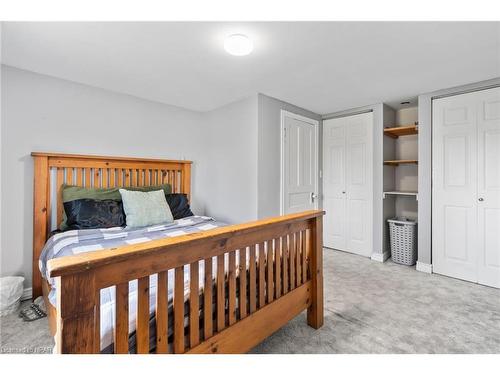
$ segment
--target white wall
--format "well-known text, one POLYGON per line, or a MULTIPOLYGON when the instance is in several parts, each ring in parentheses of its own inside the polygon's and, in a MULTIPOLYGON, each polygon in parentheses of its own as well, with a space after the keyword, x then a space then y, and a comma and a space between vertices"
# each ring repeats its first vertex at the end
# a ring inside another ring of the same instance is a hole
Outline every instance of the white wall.
MULTIPOLYGON (((259 93, 258 98, 258 203, 258 217, 261 218, 272 216, 276 216, 280 214, 280 140, 281 109, 320 121, 320 134, 322 127, 322 120, 321 116, 312 112, 271 97, 259 93)), ((322 137, 320 136, 319 147, 318 152, 322 156, 322 137)), ((319 157, 319 168, 322 169, 322 157, 319 157)), ((320 197, 322 183, 318 182, 320 197)))
POLYGON ((32 243, 32 206, 33 164, 30 155, 31 151, 50 151, 54 152, 187 159, 194 161, 192 186, 194 210, 203 214, 202 194, 203 174, 207 164, 203 154, 205 138, 202 114, 66 81, 13 68, 2 66, 1 183, 2 192, 1 199, 1 275, 22 275, 26 277, 25 287, 31 286, 32 243))
POLYGON ((206 182, 202 192, 205 204, 206 214, 229 223, 243 222, 257 219, 257 95, 250 97, 206 113, 206 124, 208 132, 205 140, 204 157, 210 165, 206 170, 206 182))

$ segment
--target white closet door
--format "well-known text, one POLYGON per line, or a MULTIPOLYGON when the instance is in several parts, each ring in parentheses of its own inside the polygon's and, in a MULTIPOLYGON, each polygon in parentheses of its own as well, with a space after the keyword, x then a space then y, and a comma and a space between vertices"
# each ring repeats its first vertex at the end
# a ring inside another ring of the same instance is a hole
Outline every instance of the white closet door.
POLYGON ((476 190, 477 166, 476 136, 475 105, 468 95, 458 95, 433 101, 433 178, 432 213, 433 239, 432 243, 433 255, 433 268, 434 272, 471 281, 477 281, 476 190))
POLYGON ((370 256, 372 251, 372 212, 373 200, 372 177, 372 138, 373 116, 371 112, 357 115, 328 120, 324 121, 324 187, 323 191, 324 199, 324 208, 326 212, 324 231, 324 240, 325 246, 366 256, 370 256))
POLYGON ((435 272, 462 279, 500 288, 500 88, 475 92, 439 99, 433 101, 433 162, 432 237, 433 268, 435 272))
POLYGON ((372 252, 372 202, 373 198, 372 157, 372 142, 373 116, 371 112, 345 118, 346 140, 346 199, 347 247, 350 252, 369 257, 372 252))
POLYGON ((500 288, 500 88, 477 92, 478 99, 477 110, 478 114, 477 118, 478 122, 477 132, 478 136, 478 177, 477 204, 478 226, 478 282, 482 284, 500 288))
POLYGON ((346 245, 347 241, 346 236, 346 202, 345 189, 346 185, 345 180, 345 161, 346 157, 345 142, 345 128, 343 119, 331 119, 323 121, 323 152, 324 156, 323 163, 323 208, 326 212, 323 229, 324 237, 324 246, 341 250, 347 250, 346 245))

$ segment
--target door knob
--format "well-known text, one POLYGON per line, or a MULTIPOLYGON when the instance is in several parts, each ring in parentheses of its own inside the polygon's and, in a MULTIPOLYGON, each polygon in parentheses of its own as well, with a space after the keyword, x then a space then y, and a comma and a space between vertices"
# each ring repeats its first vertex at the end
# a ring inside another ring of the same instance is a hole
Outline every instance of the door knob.
POLYGON ((482 198, 477 199, 482 202, 483 201, 485 200, 481 197, 482 198))
POLYGON ((342 190, 342 194, 345 194, 347 192, 343 191, 342 190))
POLYGON ((317 197, 317 195, 313 192, 311 192, 311 199, 314 203, 314 201, 317 197))

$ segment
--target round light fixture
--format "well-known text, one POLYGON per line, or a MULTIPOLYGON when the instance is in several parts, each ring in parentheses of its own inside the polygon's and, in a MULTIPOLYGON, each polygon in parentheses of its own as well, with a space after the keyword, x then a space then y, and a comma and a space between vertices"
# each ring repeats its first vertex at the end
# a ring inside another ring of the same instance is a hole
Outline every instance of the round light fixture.
POLYGON ((229 36, 225 40, 224 45, 224 49, 230 54, 236 56, 243 56, 247 55, 251 53, 253 49, 253 43, 248 36, 241 34, 234 34, 229 36))

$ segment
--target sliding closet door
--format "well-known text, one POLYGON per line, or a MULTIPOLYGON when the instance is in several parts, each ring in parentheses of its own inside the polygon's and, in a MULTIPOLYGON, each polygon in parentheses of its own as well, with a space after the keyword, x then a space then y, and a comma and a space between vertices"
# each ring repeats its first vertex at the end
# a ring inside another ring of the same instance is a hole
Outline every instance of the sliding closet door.
POLYGON ((500 87, 476 92, 433 100, 433 213, 432 236, 433 270, 438 273, 494 287, 500 287, 500 87))
POLYGON ((432 215, 433 239, 432 243, 433 255, 433 268, 434 272, 471 281, 477 281, 477 246, 476 225, 477 221, 476 206, 477 153, 476 114, 476 109, 474 103, 468 95, 459 95, 433 101, 433 170, 432 215))
POLYGON ((478 92, 477 116, 478 124, 477 128, 478 140, 478 176, 477 205, 478 227, 478 282, 482 284, 500 288, 500 88, 478 92))
POLYGON ((324 121, 324 162, 323 166, 324 174, 324 208, 326 212, 324 231, 324 240, 325 246, 354 253, 365 256, 370 256, 372 251, 372 212, 373 200, 372 177, 372 142, 373 116, 371 112, 362 114, 334 119, 324 121))

